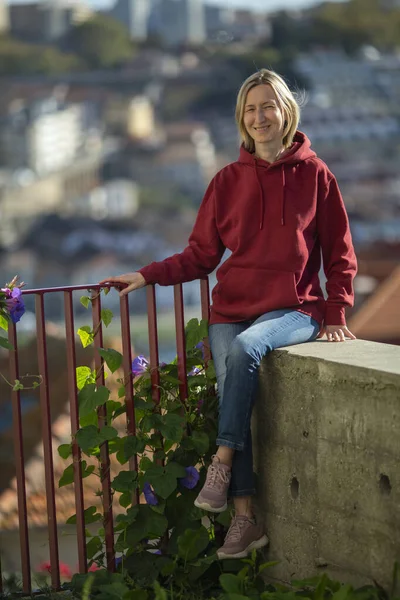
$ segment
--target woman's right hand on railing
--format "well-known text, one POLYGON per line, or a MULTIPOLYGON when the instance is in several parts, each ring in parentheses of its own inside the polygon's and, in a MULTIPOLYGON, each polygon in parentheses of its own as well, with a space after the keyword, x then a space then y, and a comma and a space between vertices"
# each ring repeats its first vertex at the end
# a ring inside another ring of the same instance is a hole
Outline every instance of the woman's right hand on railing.
POLYGON ((134 272, 132 273, 128 273, 117 276, 108 277, 98 283, 105 287, 114 287, 119 290, 119 296, 122 297, 126 295, 130 292, 143 287, 146 286, 146 282, 143 276, 138 272, 134 272))

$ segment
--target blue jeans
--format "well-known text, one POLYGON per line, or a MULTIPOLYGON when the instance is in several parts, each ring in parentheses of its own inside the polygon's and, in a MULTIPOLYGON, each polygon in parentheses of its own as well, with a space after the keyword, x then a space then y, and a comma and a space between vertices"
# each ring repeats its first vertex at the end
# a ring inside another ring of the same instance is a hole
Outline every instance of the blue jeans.
POLYGON ((217 377, 217 385, 219 400, 219 422, 217 444, 235 449, 232 468, 232 475, 229 496, 246 496, 255 494, 253 466, 252 443, 250 425, 251 414, 258 388, 258 369, 262 358, 274 349, 315 340, 321 326, 308 315, 289 309, 268 312, 255 320, 234 323, 214 324, 209 326, 209 339, 217 377))

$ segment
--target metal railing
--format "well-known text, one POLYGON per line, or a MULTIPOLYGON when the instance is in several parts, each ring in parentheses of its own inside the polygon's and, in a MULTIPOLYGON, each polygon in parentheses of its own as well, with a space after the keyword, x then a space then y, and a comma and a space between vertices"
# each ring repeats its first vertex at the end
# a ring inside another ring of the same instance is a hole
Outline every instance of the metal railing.
MULTIPOLYGON (((39 388, 44 460, 51 585, 56 590, 60 588, 58 524, 55 497, 55 482, 53 462, 50 379, 51 375, 48 364, 45 305, 45 297, 55 293, 63 293, 66 348, 66 362, 71 425, 76 519, 78 564, 80 573, 88 572, 84 514, 84 497, 81 468, 81 452, 74 438, 79 426, 78 391, 76 377, 76 337, 74 319, 73 292, 83 290, 91 294, 92 317, 95 349, 103 348, 103 329, 101 317, 101 285, 81 285, 77 286, 23 290, 24 296, 35 296, 37 353, 39 372, 42 382, 39 388)), ((25 472, 25 462, 21 402, 21 394, 18 389, 11 392, 18 513, 23 592, 28 594, 32 592, 31 564, 25 472)), ((135 435, 136 429, 135 419, 129 303, 128 295, 120 299, 120 314, 127 429, 128 435, 135 435)), ((113 500, 111 488, 108 442, 101 445, 100 468, 104 522, 106 562, 109 571, 115 571, 113 500)), ((159 352, 155 287, 151 285, 146 287, 150 364, 153 399, 157 404, 160 400, 159 377, 159 352)), ((182 284, 174 285, 174 306, 178 373, 180 382, 179 391, 180 399, 184 401, 188 394, 186 367, 184 306, 182 284)), ((17 326, 9 324, 9 340, 15 350, 9 353, 9 370, 10 382, 20 379, 17 326)), ((209 283, 207 278, 200 280, 201 318, 209 319, 209 283)), ((104 385, 103 359, 95 350, 94 361, 98 385, 104 385)), ((99 427, 106 425, 106 406, 98 408, 99 427)), ((137 469, 137 457, 133 456, 128 464, 131 469, 137 469)), ((205 342, 205 361, 210 357, 208 343, 205 342)), ((0 593, 2 588, 1 565, 0 567, 0 593)), ((138 491, 134 502, 139 502, 138 491)))

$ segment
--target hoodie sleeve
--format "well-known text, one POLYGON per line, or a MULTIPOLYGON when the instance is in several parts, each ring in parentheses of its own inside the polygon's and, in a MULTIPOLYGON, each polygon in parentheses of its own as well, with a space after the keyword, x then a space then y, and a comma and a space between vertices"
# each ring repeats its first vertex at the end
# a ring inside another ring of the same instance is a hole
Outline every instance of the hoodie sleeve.
POLYGON ((324 325, 346 325, 345 307, 352 307, 354 302, 353 280, 357 270, 357 264, 352 242, 348 218, 341 194, 335 177, 329 172, 324 196, 319 203, 317 217, 318 234, 322 250, 324 271, 327 278, 326 286, 327 296, 324 325))
POLYGON ((225 248, 219 236, 215 219, 215 190, 216 184, 214 178, 209 185, 202 202, 191 234, 189 238, 187 247, 181 252, 169 257, 162 261, 152 263, 139 270, 148 284, 157 284, 167 286, 190 281, 204 277, 213 271, 219 263, 224 252, 225 248))

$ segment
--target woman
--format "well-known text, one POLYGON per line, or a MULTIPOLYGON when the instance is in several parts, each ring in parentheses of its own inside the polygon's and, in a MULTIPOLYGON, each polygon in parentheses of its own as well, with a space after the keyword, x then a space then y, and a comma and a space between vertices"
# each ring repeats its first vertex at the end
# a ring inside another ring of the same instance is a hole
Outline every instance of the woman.
POLYGON ((251 499, 254 493, 250 416, 257 392, 258 368, 263 357, 276 348, 307 342, 325 334, 330 342, 342 342, 356 337, 346 328, 345 307, 353 304, 352 282, 356 272, 356 263, 346 211, 334 176, 311 148, 308 138, 298 130, 299 108, 293 95, 282 78, 274 72, 264 69, 249 77, 243 84, 237 97, 236 118, 242 142, 238 161, 223 168, 211 181, 200 208, 188 245, 181 253, 142 268, 137 272, 109 278, 100 283, 128 284, 119 294, 124 295, 147 284, 171 285, 204 277, 217 267, 226 248, 232 253, 216 272, 218 282, 213 291, 209 330, 210 343, 216 370, 220 403, 218 449, 208 470, 205 484, 195 502, 196 506, 216 513, 226 510, 228 494, 234 498, 235 514, 223 546, 218 552, 219 558, 245 557, 252 549, 267 545, 267 538, 252 514, 251 499), (327 301, 323 296, 318 277, 321 264, 321 249, 326 277, 327 301))

